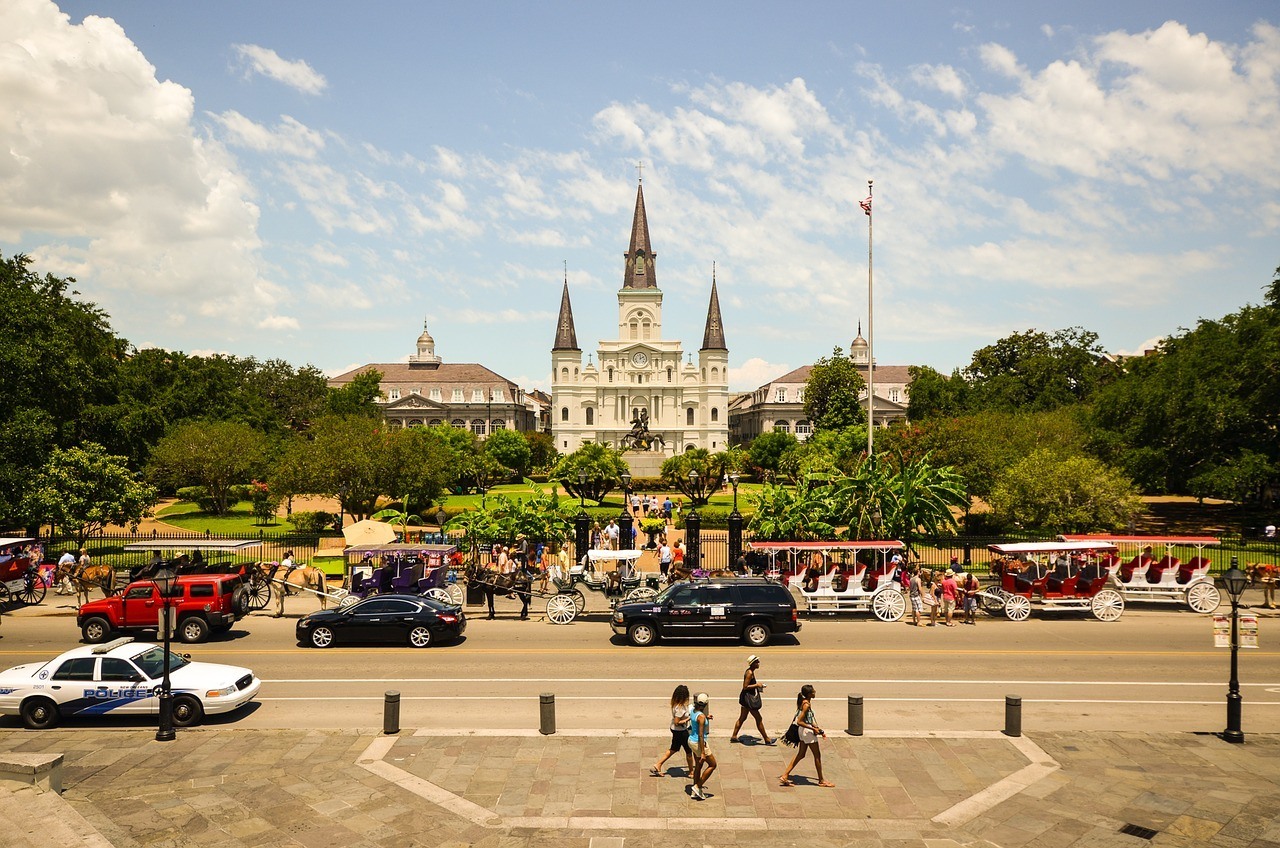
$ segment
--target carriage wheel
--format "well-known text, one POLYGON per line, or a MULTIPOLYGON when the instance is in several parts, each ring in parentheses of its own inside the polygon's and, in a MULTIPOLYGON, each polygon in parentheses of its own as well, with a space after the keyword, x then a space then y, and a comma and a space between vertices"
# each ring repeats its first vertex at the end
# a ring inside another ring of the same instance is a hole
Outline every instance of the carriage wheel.
POLYGON ((872 599, 871 606, 873 612, 880 621, 893 622, 900 620, 905 613, 906 603, 902 593, 895 589, 886 589, 875 594, 872 599))
POLYGON ((261 577, 256 577, 248 583, 249 611, 256 611, 265 609, 272 598, 272 589, 269 581, 261 577))
POLYGON ((450 604, 451 600, 447 591, 442 588, 436 587, 431 587, 423 594, 426 597, 444 604, 450 604))
POLYGON ((1217 609, 1221 602, 1221 596, 1219 591, 1212 583, 1203 582, 1190 586, 1186 592, 1186 600, 1190 608, 1196 613, 1205 614, 1211 613, 1217 609))
POLYGON ((42 602, 46 594, 46 588, 42 579, 36 576, 31 576, 24 584, 17 594, 17 598, 25 605, 35 605, 42 602))
POLYGON ((448 602, 452 605, 459 606, 463 605, 464 597, 463 589, 455 583, 450 583, 445 586, 444 590, 448 596, 448 602))
POLYGON ((8 605, 11 600, 10 592, 5 584, 0 583, 0 607, 4 607, 8 605))
POLYGON ((1094 596, 1091 602, 1091 611, 1095 618, 1101 621, 1108 622, 1117 620, 1122 615, 1125 605, 1123 596, 1114 589, 1103 589, 1094 596))
POLYGON ((651 601, 655 599, 657 595, 656 591, 647 587, 641 587, 631 590, 623 599, 623 603, 641 603, 651 601))
POLYGON ((558 594, 548 599, 546 607, 546 613, 549 620, 554 624, 561 625, 571 623, 576 616, 578 611, 573 599, 567 594, 562 595, 558 594))
POLYGON ((354 594, 346 594, 338 601, 338 609, 343 610, 347 609, 354 605, 362 599, 354 594))
POLYGON ((1021 621, 1025 620, 1029 617, 1031 610, 1031 600, 1025 596, 1016 594, 1009 594, 1005 602, 1005 614, 1010 620, 1017 621, 1021 621))
POLYGON ((584 593, 579 589, 575 587, 568 591, 560 593, 566 597, 572 598, 576 609, 576 614, 582 614, 586 608, 586 598, 584 593))
POLYGON ((1008 594, 1001 587, 994 587, 983 591, 978 594, 979 605, 989 614, 996 615, 1004 611, 1008 594))

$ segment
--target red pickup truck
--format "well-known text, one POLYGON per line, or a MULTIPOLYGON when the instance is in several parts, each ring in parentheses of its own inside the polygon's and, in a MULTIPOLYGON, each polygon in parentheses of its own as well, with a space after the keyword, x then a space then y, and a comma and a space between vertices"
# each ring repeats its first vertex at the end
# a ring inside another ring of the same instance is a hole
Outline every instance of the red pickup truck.
MULTIPOLYGON (((211 633, 224 632, 248 612, 248 597, 238 574, 196 574, 177 576, 168 604, 176 611, 176 628, 173 635, 185 643, 205 642, 211 633)), ((153 631, 158 629, 162 599, 155 583, 149 579, 131 582, 121 593, 83 604, 79 609, 76 619, 86 643, 103 643, 116 632, 153 631)))

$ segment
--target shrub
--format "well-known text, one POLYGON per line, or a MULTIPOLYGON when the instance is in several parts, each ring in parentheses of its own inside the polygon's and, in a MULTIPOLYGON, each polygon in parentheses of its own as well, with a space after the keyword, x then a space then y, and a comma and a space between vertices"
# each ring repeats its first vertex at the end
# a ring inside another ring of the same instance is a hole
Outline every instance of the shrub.
MULTIPOLYGON (((732 510, 724 508, 707 506, 698 510, 701 529, 728 529, 728 517, 732 510)), ((685 521, 690 511, 686 507, 675 520, 676 527, 681 529, 685 528, 685 521)), ((744 515, 744 527, 750 518, 744 515)))
POLYGON ((190 486, 177 489, 176 494, 177 498, 182 501, 196 504, 201 512, 212 513, 217 512, 217 502, 210 494, 207 488, 202 486, 190 486))
POLYGON ((334 525, 338 518, 336 514, 325 511, 296 511, 289 516, 288 520, 299 533, 317 533, 334 525))

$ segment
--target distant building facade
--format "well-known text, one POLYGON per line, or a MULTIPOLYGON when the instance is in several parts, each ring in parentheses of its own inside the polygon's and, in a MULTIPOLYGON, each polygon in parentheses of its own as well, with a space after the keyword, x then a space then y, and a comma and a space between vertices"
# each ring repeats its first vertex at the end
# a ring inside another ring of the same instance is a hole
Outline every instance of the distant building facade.
MULTIPOLYGON (((730 438, 734 444, 748 444, 762 433, 776 431, 790 432, 803 442, 812 434, 812 427, 804 412, 804 391, 813 365, 805 365, 751 391, 734 396, 730 404, 730 438)), ((906 419, 910 381, 909 366, 876 364, 873 373, 875 396, 873 411, 875 425, 879 428, 906 419)), ((857 336, 850 345, 850 357, 860 374, 866 379, 870 360, 868 342, 862 337, 860 325, 857 336)), ((862 406, 866 409, 866 388, 861 393, 862 406)))
POLYGON ((616 448, 633 427, 633 421, 645 419, 650 433, 662 436, 661 453, 668 455, 700 446, 716 453, 729 447, 728 380, 728 355, 714 275, 703 337, 696 364, 691 353, 686 360, 680 341, 662 338, 663 294, 656 283, 656 256, 651 245, 642 185, 638 187, 630 244, 626 253, 623 284, 618 293, 617 339, 600 342, 593 362, 590 353, 585 364, 578 344, 567 281, 564 286, 552 355, 551 428, 557 450, 568 454, 589 442, 608 443, 616 448))
POLYGON ((461 429, 467 429, 483 439, 496 430, 532 431, 538 429, 539 407, 519 386, 482 365, 471 363, 446 363, 435 352, 435 342, 425 323, 417 342, 416 352, 405 362, 368 364, 328 380, 328 386, 336 388, 344 386, 359 375, 375 369, 383 374, 379 404, 384 418, 393 427, 449 425, 461 429))

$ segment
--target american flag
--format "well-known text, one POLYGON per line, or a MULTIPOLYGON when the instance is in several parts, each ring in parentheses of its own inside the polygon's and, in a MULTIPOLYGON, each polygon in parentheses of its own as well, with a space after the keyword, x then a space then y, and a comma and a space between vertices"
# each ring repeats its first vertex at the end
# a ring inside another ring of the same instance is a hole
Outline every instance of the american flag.
POLYGON ((871 216, 872 212, 872 197, 869 196, 865 201, 860 201, 859 204, 867 216, 871 216))

